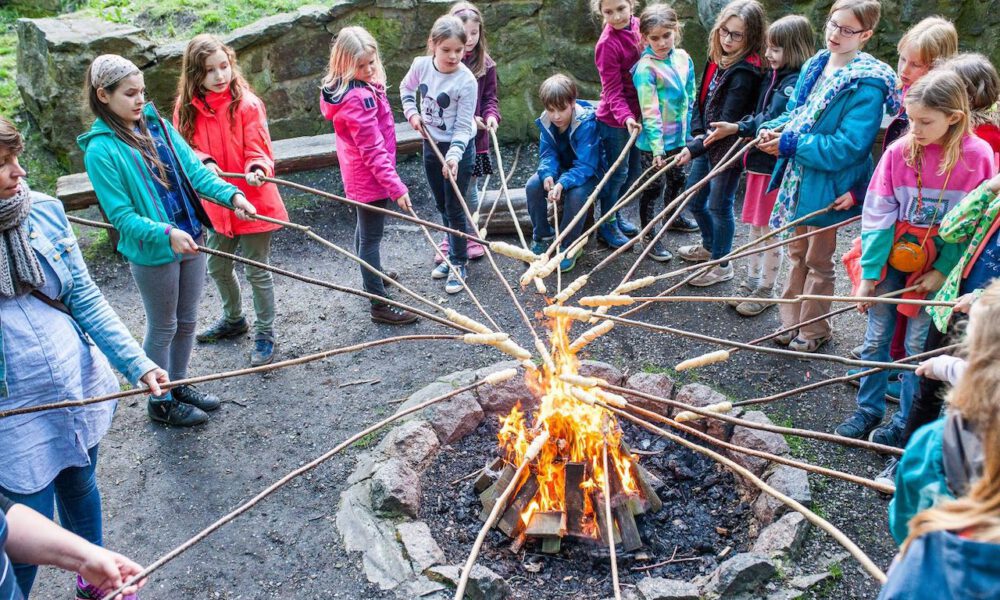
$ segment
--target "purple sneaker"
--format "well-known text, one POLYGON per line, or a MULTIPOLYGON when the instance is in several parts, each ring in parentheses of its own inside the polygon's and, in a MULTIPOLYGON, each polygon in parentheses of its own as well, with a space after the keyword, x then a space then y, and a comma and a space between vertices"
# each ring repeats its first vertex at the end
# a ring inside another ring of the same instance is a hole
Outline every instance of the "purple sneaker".
MULTIPOLYGON (((77 581, 76 600, 101 600, 110 590, 103 590, 87 582, 79 575, 77 575, 77 581)), ((138 596, 134 594, 122 596, 122 600, 138 600, 138 596)))

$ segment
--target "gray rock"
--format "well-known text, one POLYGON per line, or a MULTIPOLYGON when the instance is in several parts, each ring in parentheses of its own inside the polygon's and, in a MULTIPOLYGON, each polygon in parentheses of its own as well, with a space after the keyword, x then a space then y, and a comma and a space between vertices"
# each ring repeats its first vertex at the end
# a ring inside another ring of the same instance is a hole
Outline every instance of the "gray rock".
POLYGON ((362 553, 362 566, 368 581, 377 585, 383 590, 393 589, 411 577, 413 573, 410 563, 404 556, 402 547, 396 540, 395 528, 375 516, 370 500, 370 482, 366 481, 350 487, 341 494, 341 501, 336 517, 336 525, 347 551, 362 553))
POLYGON ((710 592, 726 598, 756 590, 777 573, 776 565, 768 558, 762 555, 751 553, 740 553, 721 564, 710 576, 708 586, 710 592))
MULTIPOLYGON (((786 465, 776 465, 765 481, 778 491, 808 507, 812 504, 811 492, 806 471, 786 465)), ((768 525, 791 510, 787 505, 768 494, 761 493, 753 504, 753 511, 759 522, 763 525, 768 525)))
POLYGON ((453 596, 450 594, 446 593, 447 587, 443 584, 431 580, 423 576, 420 576, 415 579, 406 582, 395 589, 396 597, 400 600, 411 600, 415 599, 426 600, 450 600, 453 596))
POLYGON ((527 385, 525 371, 516 361, 505 361, 476 371, 476 379, 482 379, 491 374, 512 367, 517 368, 518 374, 506 381, 493 385, 483 385, 476 389, 476 396, 482 408, 488 415, 506 416, 515 405, 521 404, 521 410, 527 412, 537 407, 539 399, 530 389, 527 385))
POLYGON ((614 385, 620 385, 624 378, 622 371, 613 365, 604 362, 592 360, 584 360, 580 362, 578 371, 580 375, 584 376, 601 378, 614 385))
POLYGON ((810 575, 805 575, 794 578, 788 581, 789 585, 799 590, 807 590, 826 580, 832 576, 832 575, 829 571, 810 575))
MULTIPOLYGON (((644 373, 640 372, 629 376, 624 386, 643 393, 667 399, 672 399, 674 383, 669 377, 663 374, 644 373)), ((641 408, 670 417, 675 411, 670 405, 630 395, 626 395, 629 402, 641 408)))
MULTIPOLYGON (((504 579, 489 569, 480 565, 475 565, 471 571, 465 597, 471 600, 504 600, 511 597, 511 589, 504 579)), ((436 566, 427 570, 426 575, 433 581, 437 581, 452 587, 457 587, 461 574, 462 566, 436 566)))
POLYGON ((779 590, 766 596, 766 600, 798 600, 804 596, 804 594, 801 590, 787 589, 779 590))
POLYGON ((752 552, 759 554, 771 556, 779 555, 794 560, 798 557, 809 530, 810 524, 803 515, 795 511, 791 511, 784 515, 776 521, 765 527, 759 534, 753 545, 752 552))
MULTIPOLYGON (((447 400, 429 406, 414 414, 430 423, 442 444, 449 444, 463 437, 476 429, 486 415, 471 391, 465 391, 447 400)), ((453 391, 459 386, 454 386, 449 382, 437 381, 415 392, 400 408, 400 412, 453 391)))
MULTIPOLYGON (((782 455, 787 454, 789 450, 788 445, 781 434, 740 426, 736 426, 730 439, 731 443, 747 448, 782 455)), ((769 462, 763 458, 749 455, 735 451, 727 450, 728 456, 738 463, 752 471, 757 475, 762 475, 769 462)), ((750 411, 743 415, 743 419, 757 423, 766 424, 773 424, 765 414, 759 411, 750 411)))
MULTIPOLYGON (((698 407, 704 407, 726 401, 726 396, 703 384, 697 383, 692 383, 681 387, 674 399, 678 402, 698 407)), ((707 431, 710 419, 698 419, 698 420, 686 422, 684 424, 703 432, 707 431)))
POLYGON ((390 431, 372 451, 359 455, 356 468, 348 478, 348 484, 353 484, 370 477, 377 467, 390 458, 398 458, 418 472, 425 470, 430 464, 440 447, 440 443, 432 426, 425 420, 406 421, 390 431))
POLYGON ((700 594, 698 586, 690 582, 659 577, 647 577, 640 580, 637 587, 641 597, 645 600, 700 600, 700 594))
POLYGON ((421 521, 399 523, 396 529, 399 541, 402 543, 406 557, 410 560, 415 572, 422 573, 430 567, 445 562, 445 555, 436 542, 427 524, 421 521))
MULTIPOLYGON (((718 439, 730 441, 735 425, 718 419, 707 419, 707 424, 706 433, 718 439)), ((742 417, 745 412, 741 407, 735 407, 725 415, 737 418, 742 417)))
POLYGON ((439 377, 437 380, 451 384, 455 388, 469 385, 473 383, 477 378, 475 370, 463 370, 439 377))
POLYGON ((419 511, 420 485, 419 476, 414 470, 398 459, 389 459, 378 466, 370 480, 371 505, 374 510, 387 516, 408 516, 415 517, 419 511))

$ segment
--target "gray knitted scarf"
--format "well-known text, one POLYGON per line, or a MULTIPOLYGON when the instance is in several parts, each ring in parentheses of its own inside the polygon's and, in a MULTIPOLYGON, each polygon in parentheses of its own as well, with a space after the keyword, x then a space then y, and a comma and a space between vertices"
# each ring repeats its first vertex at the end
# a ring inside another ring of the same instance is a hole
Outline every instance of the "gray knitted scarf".
POLYGON ((31 192, 26 182, 22 180, 15 195, 7 199, 0 199, 0 296, 9 298, 41 288, 45 282, 44 272, 28 240, 26 223, 31 207, 31 192))

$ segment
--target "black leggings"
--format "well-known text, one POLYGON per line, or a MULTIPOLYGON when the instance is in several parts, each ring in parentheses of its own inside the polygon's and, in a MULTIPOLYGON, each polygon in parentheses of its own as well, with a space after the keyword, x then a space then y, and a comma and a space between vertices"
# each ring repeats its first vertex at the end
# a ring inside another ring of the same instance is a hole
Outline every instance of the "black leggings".
MULTIPOLYGON (((684 189, 686 181, 686 177, 682 167, 674 167, 659 177, 657 181, 646 188, 642 193, 639 206, 639 211, 642 227, 646 227, 653 218, 655 213, 655 203, 662 194, 664 205, 670 204, 684 189)), ((653 164, 653 153, 641 151, 641 163, 644 170, 650 168, 653 164)), ((664 159, 668 159, 679 153, 684 148, 678 148, 665 153, 664 159)), ((664 217, 668 220, 673 213, 664 217)), ((655 230, 649 234, 655 236, 655 230)))
MULTIPOLYGON (((944 401, 944 396, 947 386, 945 382, 926 377, 920 377, 918 383, 918 390, 913 400, 904 429, 902 442, 904 447, 914 432, 922 426, 932 422, 939 418, 944 401)), ((963 328, 969 316, 963 313, 953 312, 952 317, 948 325, 946 333, 941 332, 933 323, 929 329, 924 348, 924 352, 938 349, 961 341, 963 328)))

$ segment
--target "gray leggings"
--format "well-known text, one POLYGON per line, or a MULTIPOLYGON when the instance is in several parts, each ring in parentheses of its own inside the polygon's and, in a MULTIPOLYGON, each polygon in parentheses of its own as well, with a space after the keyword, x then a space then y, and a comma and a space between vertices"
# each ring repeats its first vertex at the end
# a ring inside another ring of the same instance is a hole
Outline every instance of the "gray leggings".
POLYGON ((206 264, 206 254, 192 254, 184 254, 182 260, 164 265, 151 267, 130 263, 131 272, 142 297, 147 320, 147 325, 143 348, 147 356, 168 373, 171 381, 185 378, 193 346, 198 308, 205 280, 206 264))

